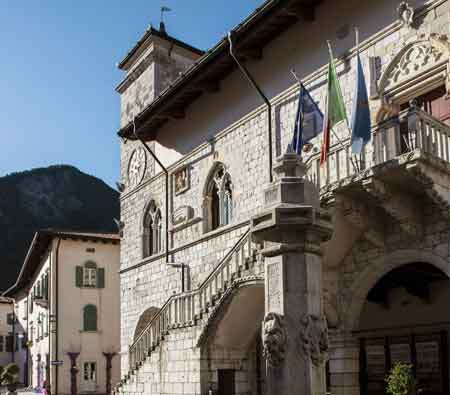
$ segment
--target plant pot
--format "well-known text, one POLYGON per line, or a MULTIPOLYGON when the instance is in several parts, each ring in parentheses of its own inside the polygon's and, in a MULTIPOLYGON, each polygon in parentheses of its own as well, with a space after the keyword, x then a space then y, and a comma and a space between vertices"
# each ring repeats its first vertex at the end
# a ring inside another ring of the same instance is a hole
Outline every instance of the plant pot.
POLYGON ((17 394, 16 389, 17 389, 17 385, 15 384, 11 384, 7 385, 7 390, 8 390, 7 394, 10 395, 15 395, 17 394))

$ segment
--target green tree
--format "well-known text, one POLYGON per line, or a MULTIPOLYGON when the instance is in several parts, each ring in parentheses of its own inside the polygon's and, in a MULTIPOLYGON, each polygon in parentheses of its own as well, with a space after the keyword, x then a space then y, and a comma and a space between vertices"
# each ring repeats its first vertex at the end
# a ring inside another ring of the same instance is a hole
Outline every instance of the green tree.
POLYGON ((394 365, 394 366, 389 374, 386 379, 387 387, 387 393, 391 395, 410 395, 414 393, 414 378, 412 374, 412 365, 399 362, 394 365))

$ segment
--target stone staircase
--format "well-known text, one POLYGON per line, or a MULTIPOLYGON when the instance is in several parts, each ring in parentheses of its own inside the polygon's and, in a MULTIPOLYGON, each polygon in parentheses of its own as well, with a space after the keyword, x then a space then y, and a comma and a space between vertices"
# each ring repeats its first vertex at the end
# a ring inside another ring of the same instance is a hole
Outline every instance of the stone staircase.
POLYGON ((129 370, 115 387, 112 393, 139 392, 137 388, 127 389, 130 384, 134 387, 139 385, 135 379, 145 362, 150 360, 162 343, 175 331, 191 327, 207 325, 208 319, 220 302, 234 285, 245 278, 257 274, 263 275, 262 257, 257 252, 257 245, 252 243, 250 229, 248 229, 197 289, 173 295, 166 302, 140 335, 129 348, 129 370))

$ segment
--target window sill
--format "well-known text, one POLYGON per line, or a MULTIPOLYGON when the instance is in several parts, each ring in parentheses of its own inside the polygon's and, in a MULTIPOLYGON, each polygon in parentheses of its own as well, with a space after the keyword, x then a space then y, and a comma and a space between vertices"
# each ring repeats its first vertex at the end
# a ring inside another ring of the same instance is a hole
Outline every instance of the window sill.
POLYGON ((89 333, 94 334, 98 333, 96 334, 100 334, 103 332, 100 330, 79 330, 79 333, 89 333))

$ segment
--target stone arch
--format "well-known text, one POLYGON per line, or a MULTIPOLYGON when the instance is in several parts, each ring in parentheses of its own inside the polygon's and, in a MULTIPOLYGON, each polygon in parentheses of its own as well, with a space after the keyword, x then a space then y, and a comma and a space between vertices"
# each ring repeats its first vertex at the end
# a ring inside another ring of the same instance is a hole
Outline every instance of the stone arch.
POLYGON ((156 307, 153 306, 148 308, 140 314, 139 318, 136 325, 133 336, 133 343, 141 333, 145 330, 147 326, 150 322, 156 315, 159 311, 160 309, 156 307))
POLYGON ((367 265, 359 275, 354 278, 353 284, 350 288, 349 296, 348 300, 350 301, 349 307, 344 315, 342 323, 346 331, 352 331, 357 329, 362 309, 368 293, 384 275, 395 269, 413 262, 424 262, 432 265, 439 269, 450 278, 450 263, 442 257, 427 251, 419 250, 410 249, 406 250, 399 250, 383 256, 367 265))
POLYGON ((210 342, 214 335, 217 334, 218 327, 222 319, 229 313, 233 306, 232 305, 233 299, 243 290, 252 287, 257 287, 262 293, 262 314, 264 314, 264 278, 256 276, 252 276, 250 277, 246 277, 236 281, 226 290, 211 312, 205 325, 198 338, 197 347, 201 347, 210 342))
POLYGON ((449 74, 449 63, 450 47, 447 36, 443 36, 435 34, 431 34, 418 40, 406 44, 401 48, 384 69, 379 79, 377 86, 378 95, 380 100, 380 106, 376 117, 378 122, 397 114, 400 108, 399 104, 406 102, 419 94, 425 93, 445 83, 448 92, 450 84, 448 84, 449 74))

